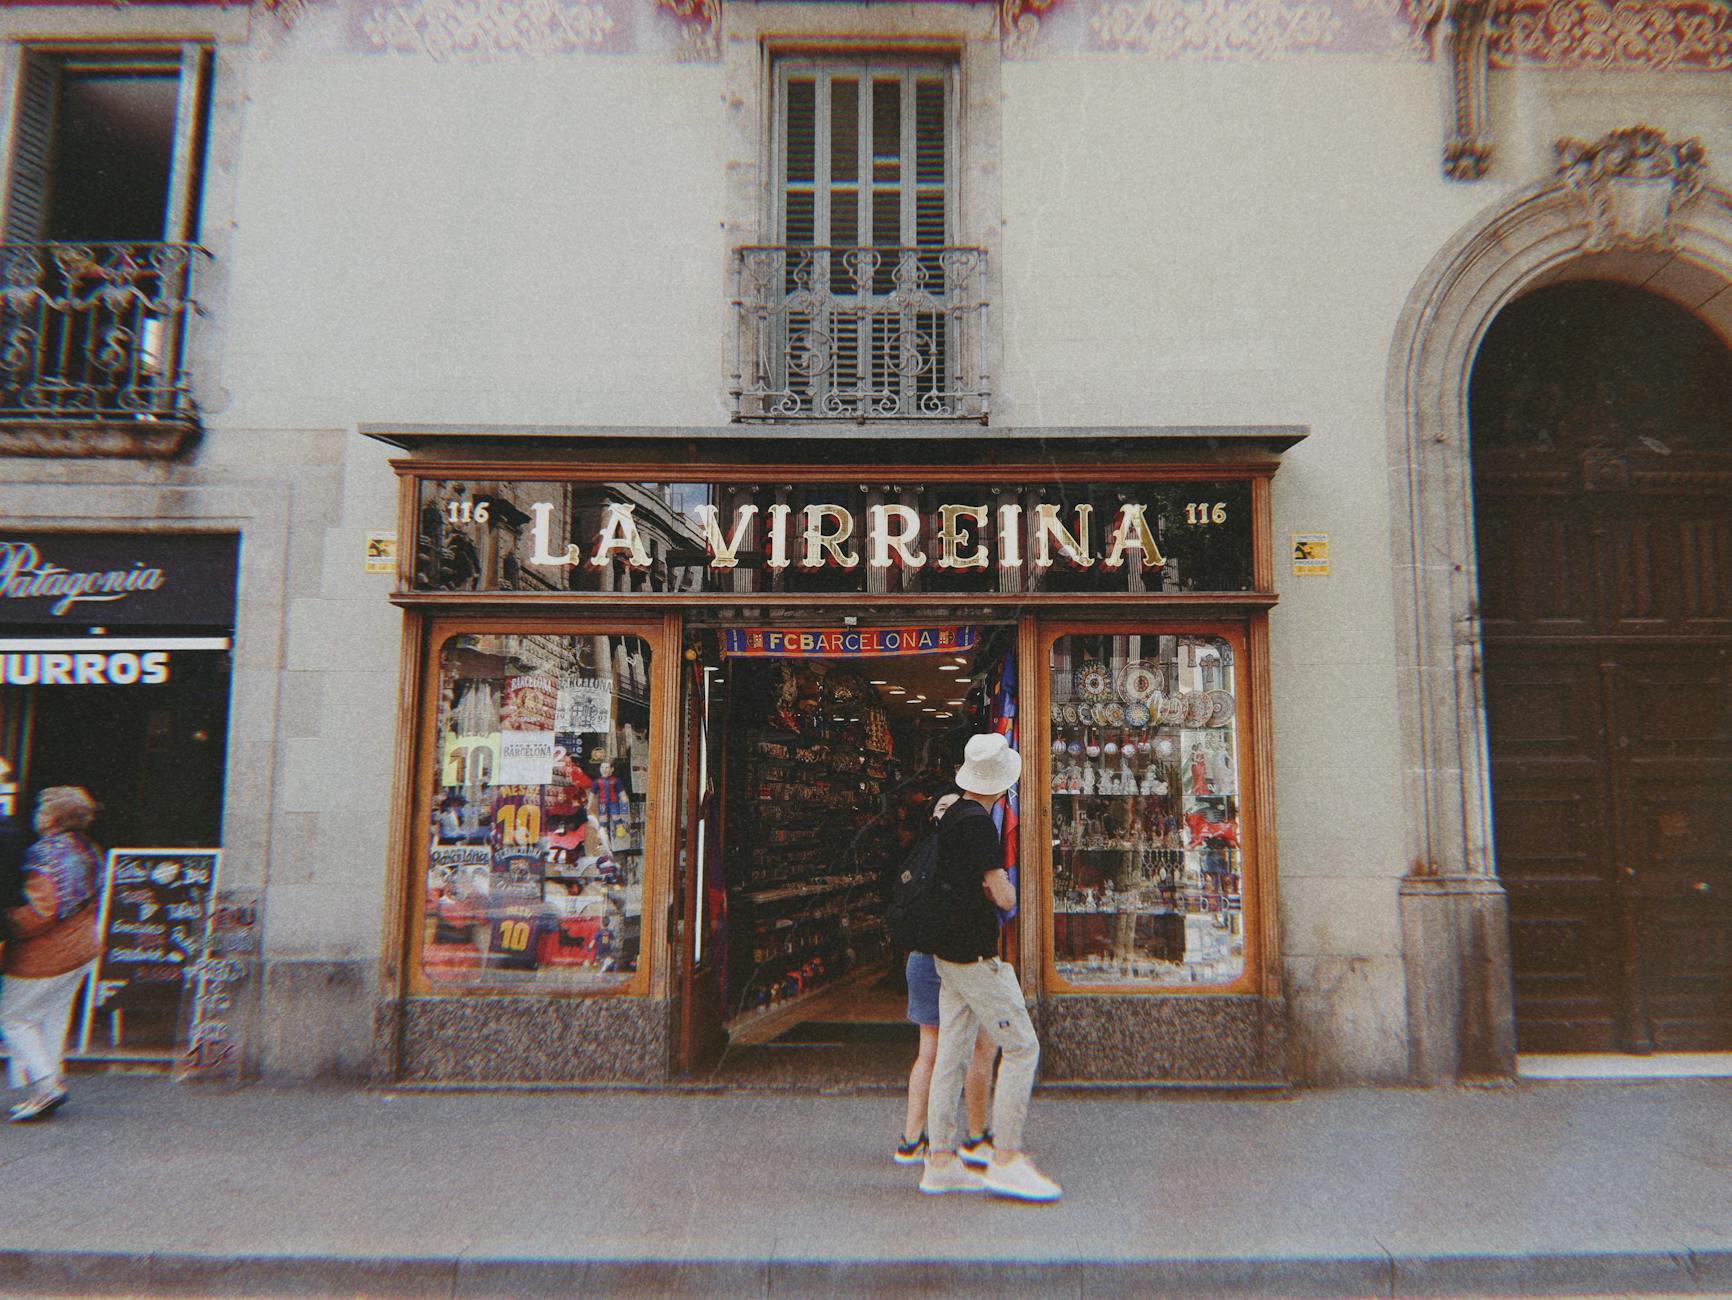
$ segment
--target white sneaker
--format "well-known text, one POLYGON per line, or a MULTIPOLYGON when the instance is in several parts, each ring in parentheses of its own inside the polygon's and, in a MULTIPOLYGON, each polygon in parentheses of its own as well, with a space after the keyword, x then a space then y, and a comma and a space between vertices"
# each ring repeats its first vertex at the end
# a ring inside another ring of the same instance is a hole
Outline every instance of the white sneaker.
POLYGON ((980 1173, 979 1178, 984 1188, 996 1195, 1035 1202, 1049 1202, 1058 1200, 1062 1195, 1062 1188, 1055 1182, 1041 1173, 1027 1156, 1019 1153, 1007 1163, 1001 1164, 995 1161, 980 1173))
POLYGON ((986 1189, 981 1176, 970 1169, 957 1157, 940 1165, 927 1159, 919 1188, 922 1193, 933 1195, 954 1192, 978 1192, 986 1189))

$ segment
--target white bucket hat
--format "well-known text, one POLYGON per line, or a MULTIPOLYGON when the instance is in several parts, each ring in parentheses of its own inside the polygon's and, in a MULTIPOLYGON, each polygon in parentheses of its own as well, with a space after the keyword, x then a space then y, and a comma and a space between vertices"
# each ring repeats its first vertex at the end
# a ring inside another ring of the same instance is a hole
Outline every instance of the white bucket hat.
POLYGON ((956 785, 965 792, 983 795, 1000 795, 1018 782, 1022 766, 1021 757, 1009 744, 1004 735, 996 733, 982 733, 969 738, 965 750, 965 761, 956 773, 956 785))

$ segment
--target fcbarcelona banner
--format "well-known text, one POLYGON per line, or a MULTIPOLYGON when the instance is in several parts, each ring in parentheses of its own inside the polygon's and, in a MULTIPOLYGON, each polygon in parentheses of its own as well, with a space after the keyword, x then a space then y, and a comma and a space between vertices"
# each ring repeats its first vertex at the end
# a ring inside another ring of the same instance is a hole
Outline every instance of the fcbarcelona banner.
POLYGON ((722 633, 723 654, 738 657, 864 657, 951 653, 972 649, 978 641, 977 629, 971 626, 953 627, 880 627, 817 629, 725 629, 722 633))

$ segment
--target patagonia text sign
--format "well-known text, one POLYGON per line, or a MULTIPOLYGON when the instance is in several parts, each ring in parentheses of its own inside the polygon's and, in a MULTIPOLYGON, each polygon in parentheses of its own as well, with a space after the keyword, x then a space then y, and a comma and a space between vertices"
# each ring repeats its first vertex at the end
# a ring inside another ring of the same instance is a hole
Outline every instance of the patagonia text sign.
POLYGON ((147 624, 232 625, 239 538, 229 534, 45 534, 0 534, 0 624, 97 623, 114 626, 147 624))
POLYGON ((972 649, 977 641, 977 630, 971 626, 953 627, 880 627, 821 629, 728 629, 722 632, 724 654, 747 657, 861 657, 950 653, 972 649))

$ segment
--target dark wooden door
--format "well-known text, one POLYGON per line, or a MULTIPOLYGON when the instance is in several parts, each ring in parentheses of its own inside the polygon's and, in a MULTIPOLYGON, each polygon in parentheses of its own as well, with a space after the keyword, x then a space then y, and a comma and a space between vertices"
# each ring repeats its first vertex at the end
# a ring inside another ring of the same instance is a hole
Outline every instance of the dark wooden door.
POLYGON ((1539 291, 1508 308, 1492 326, 1475 367, 1471 399, 1476 529, 1497 868, 1510 897, 1518 1043, 1523 1052, 1732 1049, 1732 358, 1717 338, 1684 311, 1647 294, 1610 284, 1576 283, 1539 291))

